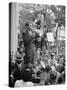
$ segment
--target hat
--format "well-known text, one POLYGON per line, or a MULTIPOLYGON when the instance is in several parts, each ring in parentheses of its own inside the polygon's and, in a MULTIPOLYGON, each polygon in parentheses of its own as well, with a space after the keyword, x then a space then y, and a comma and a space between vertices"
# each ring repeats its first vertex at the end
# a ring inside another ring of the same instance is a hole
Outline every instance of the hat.
POLYGON ((16 57, 16 61, 23 61, 23 57, 21 55, 17 55, 16 57))

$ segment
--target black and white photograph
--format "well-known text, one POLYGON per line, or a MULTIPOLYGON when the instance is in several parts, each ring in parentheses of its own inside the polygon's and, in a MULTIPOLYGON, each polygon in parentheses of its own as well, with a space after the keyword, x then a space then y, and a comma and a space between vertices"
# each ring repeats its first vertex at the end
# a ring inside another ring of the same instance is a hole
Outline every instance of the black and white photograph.
POLYGON ((13 3, 9 3, 9 87, 26 87, 39 86, 43 86, 56 85, 65 84, 66 79, 65 78, 66 74, 65 69, 66 71, 66 64, 65 47, 65 35, 66 23, 65 19, 66 17, 65 13, 66 6, 62 5, 55 5, 43 4, 29 3, 25 3, 11 2, 13 3))

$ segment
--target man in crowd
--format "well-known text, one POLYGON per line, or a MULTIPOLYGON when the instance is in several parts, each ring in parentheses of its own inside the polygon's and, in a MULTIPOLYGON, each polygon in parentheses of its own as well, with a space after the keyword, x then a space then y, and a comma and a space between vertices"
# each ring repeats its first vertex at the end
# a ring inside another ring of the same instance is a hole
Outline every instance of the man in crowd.
POLYGON ((17 55, 15 61, 15 63, 12 63, 11 61, 11 68, 10 72, 11 72, 9 76, 10 82, 10 86, 13 87, 14 87, 14 85, 16 81, 17 80, 21 80, 22 78, 22 70, 24 67, 23 61, 22 57, 21 57, 17 55))
POLYGON ((32 33, 29 27, 29 23, 26 23, 25 25, 26 29, 22 34, 24 44, 25 52, 24 60, 24 64, 28 64, 31 63, 32 64, 34 60, 34 53, 33 40, 32 33))

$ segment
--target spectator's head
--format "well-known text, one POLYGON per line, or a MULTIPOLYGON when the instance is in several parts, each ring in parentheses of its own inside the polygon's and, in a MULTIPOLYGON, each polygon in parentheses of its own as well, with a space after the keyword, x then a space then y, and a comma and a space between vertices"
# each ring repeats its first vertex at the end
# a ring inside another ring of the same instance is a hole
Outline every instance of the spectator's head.
POLYGON ((47 67, 46 65, 45 71, 48 73, 51 69, 52 68, 48 65, 47 67))
POLYGON ((53 73, 51 73, 50 76, 50 80, 49 80, 51 84, 55 82, 56 78, 56 75, 53 73))
POLYGON ((30 22, 26 22, 25 25, 26 29, 29 30, 30 30, 29 23, 30 22))
POLYGON ((64 71, 64 67, 59 65, 59 66, 56 67, 56 70, 60 73, 62 73, 64 71))
POLYGON ((62 76, 61 75, 58 79, 58 84, 60 84, 64 83, 64 77, 62 76))
POLYGON ((32 71, 28 68, 24 70, 22 78, 25 82, 33 80, 32 79, 32 71))
POLYGON ((29 27, 29 23, 28 22, 24 24, 26 25, 24 26, 29 27))
POLYGON ((40 77, 41 71, 38 71, 37 74, 38 77, 40 77))

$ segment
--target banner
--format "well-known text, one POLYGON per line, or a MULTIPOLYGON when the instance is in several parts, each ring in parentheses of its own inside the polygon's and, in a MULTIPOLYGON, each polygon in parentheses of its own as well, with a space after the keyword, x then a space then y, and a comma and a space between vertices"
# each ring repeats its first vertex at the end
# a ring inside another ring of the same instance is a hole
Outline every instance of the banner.
POLYGON ((52 32, 48 32, 50 33, 47 33, 47 38, 49 42, 54 42, 54 36, 52 32))

